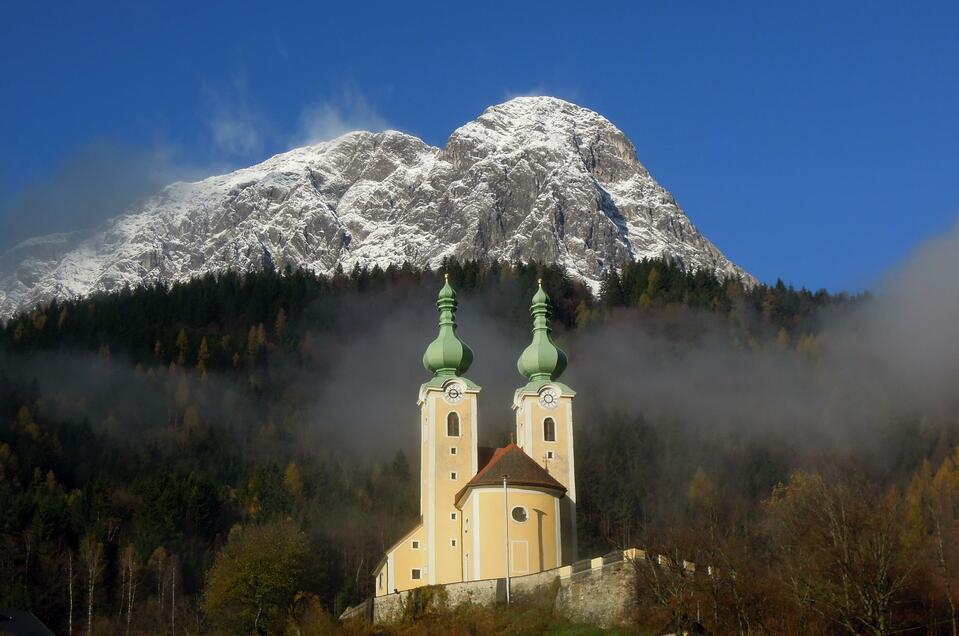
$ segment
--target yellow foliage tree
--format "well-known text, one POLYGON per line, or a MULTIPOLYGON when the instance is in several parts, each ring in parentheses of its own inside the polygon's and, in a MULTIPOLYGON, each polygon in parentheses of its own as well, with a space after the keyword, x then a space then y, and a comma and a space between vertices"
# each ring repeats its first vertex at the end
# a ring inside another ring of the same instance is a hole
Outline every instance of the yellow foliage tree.
POLYGON ((292 461, 288 463, 284 472, 284 486, 290 494, 297 498, 302 497, 304 490, 304 484, 300 470, 297 464, 292 461))
POLYGON ((207 368, 207 363, 210 357, 207 339, 205 336, 201 340, 197 357, 197 370, 204 374, 207 368))
POLYGON ((931 464, 927 459, 912 479, 907 495, 908 512, 909 518, 908 541, 923 554, 936 584, 940 586, 949 606, 952 634, 959 634, 959 618, 954 584, 959 573, 959 448, 952 456, 945 459, 937 470, 933 471, 931 464))
POLYGON ((305 582, 308 566, 309 551, 306 537, 292 520, 283 520, 256 526, 236 526, 231 530, 227 542, 217 555, 208 576, 203 598, 204 609, 214 628, 224 633, 280 633, 288 620, 292 617, 296 598, 305 582))

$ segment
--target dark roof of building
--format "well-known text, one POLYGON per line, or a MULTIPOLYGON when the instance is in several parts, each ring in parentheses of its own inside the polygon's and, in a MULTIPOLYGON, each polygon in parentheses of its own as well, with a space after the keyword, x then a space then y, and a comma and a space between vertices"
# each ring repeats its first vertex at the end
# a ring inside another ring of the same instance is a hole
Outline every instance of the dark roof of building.
POLYGON ((459 501, 472 486, 502 485, 505 475, 510 486, 529 486, 538 487, 565 492, 566 488, 561 484, 513 442, 505 447, 495 449, 488 462, 479 461, 481 456, 478 448, 478 464, 483 466, 477 473, 456 495, 455 502, 459 501))
POLYGON ((53 632, 44 625, 38 618, 28 611, 13 609, 0 608, 0 635, 23 636, 55 636, 53 632))

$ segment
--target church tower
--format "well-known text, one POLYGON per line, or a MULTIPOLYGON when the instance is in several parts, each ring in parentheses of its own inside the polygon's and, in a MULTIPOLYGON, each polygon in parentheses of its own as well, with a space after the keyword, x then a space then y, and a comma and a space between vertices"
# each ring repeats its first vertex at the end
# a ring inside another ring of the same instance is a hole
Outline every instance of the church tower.
POLYGON ((533 338, 516 365, 528 382, 514 393, 517 440, 501 448, 477 448, 477 398, 481 388, 464 376, 474 357, 469 347, 459 339, 455 319, 457 296, 447 280, 438 295, 439 333, 424 352, 423 365, 433 376, 419 388, 421 447, 420 520, 389 548, 374 569, 374 590, 378 597, 429 585, 534 574, 576 561, 576 488, 574 466, 572 412, 573 390, 557 381, 567 364, 566 354, 551 343, 549 321, 549 300, 540 283, 532 302, 533 338))
POLYGON ((418 403, 421 409, 421 499, 420 510, 422 518, 423 545, 416 548, 424 550, 422 584, 441 584, 463 580, 464 563, 460 513, 454 505, 456 495, 477 472, 477 398, 480 387, 464 376, 473 359, 472 351, 457 335, 455 313, 457 306, 456 295, 449 283, 448 276, 436 302, 439 312, 439 335, 428 346, 423 357, 423 364, 434 376, 420 387, 418 403))
POLYGON ((567 365, 567 355, 551 341, 549 321, 550 314, 549 299, 538 280, 538 289, 533 297, 530 311, 533 319, 532 342, 522 353, 517 363, 518 370, 529 382, 515 391, 513 407, 516 415, 516 429, 517 445, 566 489, 566 495, 561 503, 562 564, 569 564, 577 559, 576 516, 576 493, 572 405, 575 392, 564 384, 557 381, 567 365))

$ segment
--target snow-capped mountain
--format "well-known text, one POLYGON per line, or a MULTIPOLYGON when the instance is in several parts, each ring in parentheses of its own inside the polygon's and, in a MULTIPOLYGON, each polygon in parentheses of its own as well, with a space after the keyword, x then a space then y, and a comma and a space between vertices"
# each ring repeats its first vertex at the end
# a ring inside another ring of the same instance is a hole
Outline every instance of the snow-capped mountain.
POLYGON ((520 97, 486 110, 481 116, 453 132, 444 149, 432 147, 412 136, 395 131, 349 133, 334 140, 281 153, 258 165, 193 183, 173 183, 141 206, 90 231, 46 236, 27 240, 0 255, 0 318, 43 301, 158 280, 175 281, 230 268, 245 270, 271 264, 331 273, 339 263, 344 267, 409 262, 418 266, 436 266, 445 257, 515 260, 541 259, 565 265, 571 273, 595 285, 605 271, 630 259, 665 256, 681 261, 685 266, 743 278, 748 285, 755 281, 701 235, 672 198, 637 160, 635 147, 612 123, 593 111, 550 97, 520 97))

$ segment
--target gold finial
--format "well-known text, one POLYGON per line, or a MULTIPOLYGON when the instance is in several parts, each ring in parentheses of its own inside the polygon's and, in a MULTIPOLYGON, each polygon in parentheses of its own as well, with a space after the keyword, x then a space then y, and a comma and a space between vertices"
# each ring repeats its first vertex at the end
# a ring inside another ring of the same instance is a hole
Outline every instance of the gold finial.
POLYGON ((542 284, 542 278, 538 278, 537 280, 538 286, 541 286, 542 284))
POLYGON ((449 276, 448 272, 445 272, 444 275, 444 281, 447 282, 448 282, 448 278, 449 276))

